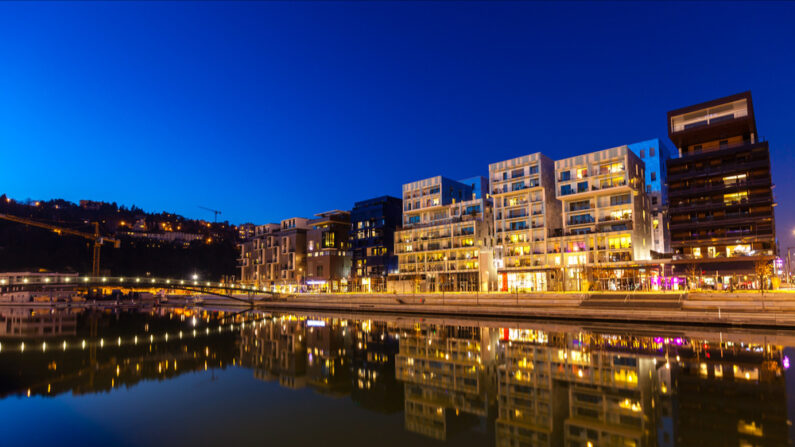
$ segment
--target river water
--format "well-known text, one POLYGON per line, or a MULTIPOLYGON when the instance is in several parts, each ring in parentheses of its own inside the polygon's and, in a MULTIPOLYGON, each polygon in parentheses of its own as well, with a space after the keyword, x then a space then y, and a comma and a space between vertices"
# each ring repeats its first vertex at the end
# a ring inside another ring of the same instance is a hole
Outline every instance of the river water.
POLYGON ((665 326, 597 325, 573 322, 430 319, 388 315, 296 314, 167 308, 141 310, 93 309, 56 310, 0 307, 0 445, 149 446, 202 445, 409 446, 639 446, 712 445, 751 446, 792 445, 795 411, 794 332, 665 326))

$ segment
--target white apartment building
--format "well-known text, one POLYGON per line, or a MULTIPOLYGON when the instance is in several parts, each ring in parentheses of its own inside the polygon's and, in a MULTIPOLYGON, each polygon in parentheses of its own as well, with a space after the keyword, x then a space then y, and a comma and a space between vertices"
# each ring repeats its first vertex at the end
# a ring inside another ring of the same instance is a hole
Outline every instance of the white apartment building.
POLYGON ((555 163, 540 152, 512 159, 490 164, 489 169, 490 190, 493 198, 494 206, 495 255, 498 273, 498 289, 504 291, 516 289, 539 291, 547 290, 550 268, 553 263, 549 256, 547 238, 553 233, 561 228, 561 203, 556 199, 555 188, 555 163))
POLYGON ((423 290, 430 291, 491 291, 496 283, 496 272, 494 268, 492 248, 492 204, 484 192, 485 179, 476 177, 472 183, 466 184, 438 176, 403 185, 403 227, 395 233, 395 252, 398 257, 398 269, 397 280, 389 287, 397 291, 423 290))
POLYGON ((551 238, 547 250, 554 253, 554 264, 561 267, 565 290, 583 290, 589 285, 583 281, 597 281, 599 286, 609 289, 633 287, 637 273, 637 261, 650 261, 651 231, 649 200, 645 191, 645 165, 626 145, 556 161, 556 194, 562 205, 562 230, 559 236, 551 238))

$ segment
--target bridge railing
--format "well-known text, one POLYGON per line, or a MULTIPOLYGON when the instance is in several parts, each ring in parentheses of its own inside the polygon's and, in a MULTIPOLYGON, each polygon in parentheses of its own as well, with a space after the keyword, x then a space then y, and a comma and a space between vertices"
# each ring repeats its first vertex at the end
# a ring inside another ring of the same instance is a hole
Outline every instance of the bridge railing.
POLYGON ((273 292, 267 287, 259 287, 240 283, 218 282, 194 279, 182 279, 147 277, 103 276, 50 275, 42 275, 38 274, 28 276, 22 275, 4 276, 0 275, 0 286, 78 286, 129 287, 197 288, 204 288, 221 289, 244 292, 273 292))

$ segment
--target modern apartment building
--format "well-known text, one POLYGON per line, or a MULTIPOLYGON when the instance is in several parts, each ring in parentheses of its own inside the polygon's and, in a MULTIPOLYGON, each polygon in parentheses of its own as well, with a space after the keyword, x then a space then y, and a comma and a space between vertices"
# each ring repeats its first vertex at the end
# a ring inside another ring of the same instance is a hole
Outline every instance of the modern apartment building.
POLYGON ((547 251, 553 254, 553 263, 562 270, 557 278, 565 290, 584 290, 593 282, 595 287, 608 289, 633 288, 640 282, 638 261, 650 261, 651 231, 649 201, 646 191, 644 163, 626 145, 555 161, 556 192, 562 206, 562 230, 549 240, 547 251))
POLYGON ((523 289, 537 291, 547 290, 549 267, 553 262, 549 259, 547 249, 547 237, 561 228, 561 203, 556 199, 555 188, 555 166, 553 161, 541 153, 535 153, 495 163, 489 164, 489 177, 494 206, 494 220, 495 248, 499 281, 499 290, 523 289))
POLYGON ((296 217, 283 220, 278 224, 269 224, 257 226, 254 237, 238 245, 241 254, 238 260, 241 271, 241 282, 259 287, 267 287, 274 291, 293 292, 300 290, 305 285, 307 250, 307 233, 309 229, 309 219, 296 217))
POLYGON ((398 272, 398 260, 394 253, 395 230, 401 225, 402 213, 402 202, 399 198, 388 196, 383 196, 372 199, 356 202, 351 213, 351 223, 350 232, 352 259, 351 277, 350 288, 356 291, 385 291, 387 276, 398 272))
POLYGON ((403 185, 403 216, 402 229, 396 232, 395 251, 398 256, 398 268, 397 281, 392 290, 399 291, 423 290, 436 291, 486 291, 496 286, 496 273, 493 262, 492 243, 492 203, 485 193, 486 178, 467 179, 467 184, 438 176, 403 185))
POLYGON ((774 207, 768 142, 759 140, 750 91, 686 107, 668 112, 669 137, 678 150, 678 157, 668 161, 668 179, 672 243, 675 267, 683 276, 688 271, 700 272, 698 276, 704 275, 703 282, 714 282, 717 287, 745 281, 754 273, 755 262, 771 261, 776 253, 775 236, 774 207))
POLYGON ((350 215, 348 211, 334 210, 317 214, 317 218, 313 219, 308 223, 310 227, 307 234, 307 243, 306 248, 307 260, 306 283, 312 290, 335 292, 347 290, 347 282, 351 269, 350 215))
POLYGON ((668 147, 657 138, 627 145, 629 149, 644 162, 646 169, 646 192, 650 202, 649 207, 651 215, 651 252, 653 258, 668 257, 671 252, 670 237, 670 231, 667 207, 668 203, 667 190, 667 162, 671 155, 668 147))

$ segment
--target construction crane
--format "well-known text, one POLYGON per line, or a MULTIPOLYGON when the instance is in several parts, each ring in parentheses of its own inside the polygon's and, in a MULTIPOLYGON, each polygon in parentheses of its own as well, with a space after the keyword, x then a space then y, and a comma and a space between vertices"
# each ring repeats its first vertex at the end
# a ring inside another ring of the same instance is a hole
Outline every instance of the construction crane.
POLYGON ((218 210, 217 210, 202 206, 199 206, 199 208, 203 209, 210 212, 214 213, 214 222, 217 223, 217 218, 219 214, 222 214, 222 212, 218 210))
POLYGON ((93 222, 94 230, 93 234, 48 224, 29 219, 11 215, 0 213, 0 219, 6 220, 19 223, 30 226, 51 230, 57 234, 67 234, 82 237, 94 241, 92 263, 92 276, 99 276, 100 266, 100 251, 102 244, 106 242, 113 243, 114 248, 120 248, 120 241, 114 238, 102 236, 99 231, 99 222, 93 222))

